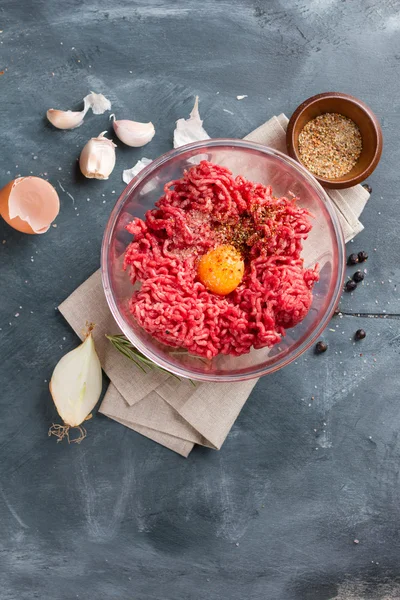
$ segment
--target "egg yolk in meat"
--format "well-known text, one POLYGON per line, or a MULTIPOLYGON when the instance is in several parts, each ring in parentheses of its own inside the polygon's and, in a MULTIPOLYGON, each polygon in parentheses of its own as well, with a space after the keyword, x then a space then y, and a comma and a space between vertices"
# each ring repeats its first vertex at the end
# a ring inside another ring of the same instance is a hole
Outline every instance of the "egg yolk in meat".
POLYGON ((244 270, 244 262, 242 256, 235 247, 229 244, 225 244, 210 250, 204 255, 200 259, 198 267, 198 277, 205 287, 212 292, 221 295, 227 295, 237 288, 243 278, 244 270))

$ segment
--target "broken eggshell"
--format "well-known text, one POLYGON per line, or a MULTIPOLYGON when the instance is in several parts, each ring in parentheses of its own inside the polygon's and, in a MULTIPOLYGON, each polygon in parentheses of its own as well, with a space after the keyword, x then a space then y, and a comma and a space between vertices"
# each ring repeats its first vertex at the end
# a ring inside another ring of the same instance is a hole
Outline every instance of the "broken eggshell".
POLYGON ((0 190, 0 213, 4 220, 12 227, 21 232, 29 234, 42 234, 47 231, 59 212, 60 204, 58 194, 52 185, 47 181, 38 177, 30 176, 18 178, 10 182, 0 190))

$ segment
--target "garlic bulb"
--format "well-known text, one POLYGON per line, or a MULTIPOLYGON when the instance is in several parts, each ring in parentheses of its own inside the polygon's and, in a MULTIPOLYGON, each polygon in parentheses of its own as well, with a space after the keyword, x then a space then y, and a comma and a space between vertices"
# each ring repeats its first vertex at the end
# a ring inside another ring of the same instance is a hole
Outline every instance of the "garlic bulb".
POLYGON ((200 117, 198 106, 199 99, 196 95, 194 106, 188 119, 182 119, 177 120, 173 141, 174 149, 192 142, 210 139, 210 137, 202 126, 203 122, 200 117))
POLYGON ((74 427, 79 428, 82 437, 73 441, 79 441, 86 435, 84 429, 80 427, 83 422, 91 417, 91 412, 99 400, 102 389, 102 374, 100 362, 96 352, 91 330, 81 345, 61 358, 54 370, 50 383, 50 391, 57 410, 65 425, 53 425, 48 432, 57 436, 60 442, 65 435, 69 440, 69 428, 74 427))
POLYGON ((125 144, 132 147, 142 147, 151 141, 155 134, 155 128, 151 122, 146 123, 142 123, 129 120, 116 120, 114 114, 110 115, 110 117, 113 121, 113 128, 118 138, 125 144))
POLYGON ((94 178, 102 180, 107 180, 114 168, 116 160, 115 149, 116 145, 111 140, 104 137, 106 130, 97 137, 89 140, 82 150, 79 161, 80 169, 83 175, 88 178, 94 178))
POLYGON ((73 129, 82 125, 85 116, 89 109, 91 108, 94 114, 102 114, 107 110, 111 110, 111 102, 103 95, 92 92, 83 99, 84 107, 82 111, 73 111, 69 110, 65 111, 56 109, 49 109, 46 114, 48 119, 52 124, 55 127, 59 129, 73 129))

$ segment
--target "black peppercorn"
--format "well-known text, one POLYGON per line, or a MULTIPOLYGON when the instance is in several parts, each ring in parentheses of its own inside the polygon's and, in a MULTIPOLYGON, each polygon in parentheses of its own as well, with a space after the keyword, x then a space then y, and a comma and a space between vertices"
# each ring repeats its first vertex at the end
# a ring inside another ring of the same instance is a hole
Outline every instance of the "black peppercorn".
POLYGON ((358 262, 363 262, 367 260, 368 258, 368 254, 364 251, 360 251, 358 254, 358 262))
POLYGON ((353 275, 353 280, 357 283, 358 283, 364 280, 364 274, 362 271, 358 270, 353 275))
POLYGON ((356 331, 355 335, 355 339, 357 340, 361 340, 365 338, 366 336, 366 332, 362 329, 360 329, 356 331))
POLYGON ((327 349, 328 347, 326 343, 322 341, 320 341, 316 344, 315 349, 316 353, 324 353, 327 349))
POLYGON ((363 183, 365 184, 362 184, 362 186, 370 195, 372 192, 372 190, 371 185, 370 187, 367 183, 363 183))
POLYGON ((347 292, 351 292, 353 291, 357 288, 357 284, 354 280, 350 280, 346 282, 345 289, 347 292))
POLYGON ((353 253, 349 255, 347 262, 348 265, 351 266, 356 264, 359 262, 359 258, 357 254, 353 253))

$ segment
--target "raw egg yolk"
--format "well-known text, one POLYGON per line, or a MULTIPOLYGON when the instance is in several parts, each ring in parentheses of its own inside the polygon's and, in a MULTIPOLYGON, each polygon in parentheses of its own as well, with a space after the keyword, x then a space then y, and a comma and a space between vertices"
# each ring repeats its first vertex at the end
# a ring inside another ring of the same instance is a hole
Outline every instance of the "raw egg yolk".
POLYGON ((214 293, 221 295, 227 295, 237 288, 243 278, 244 270, 244 262, 240 254, 233 245, 222 245, 210 250, 201 257, 198 267, 198 275, 200 280, 207 289, 214 293))

